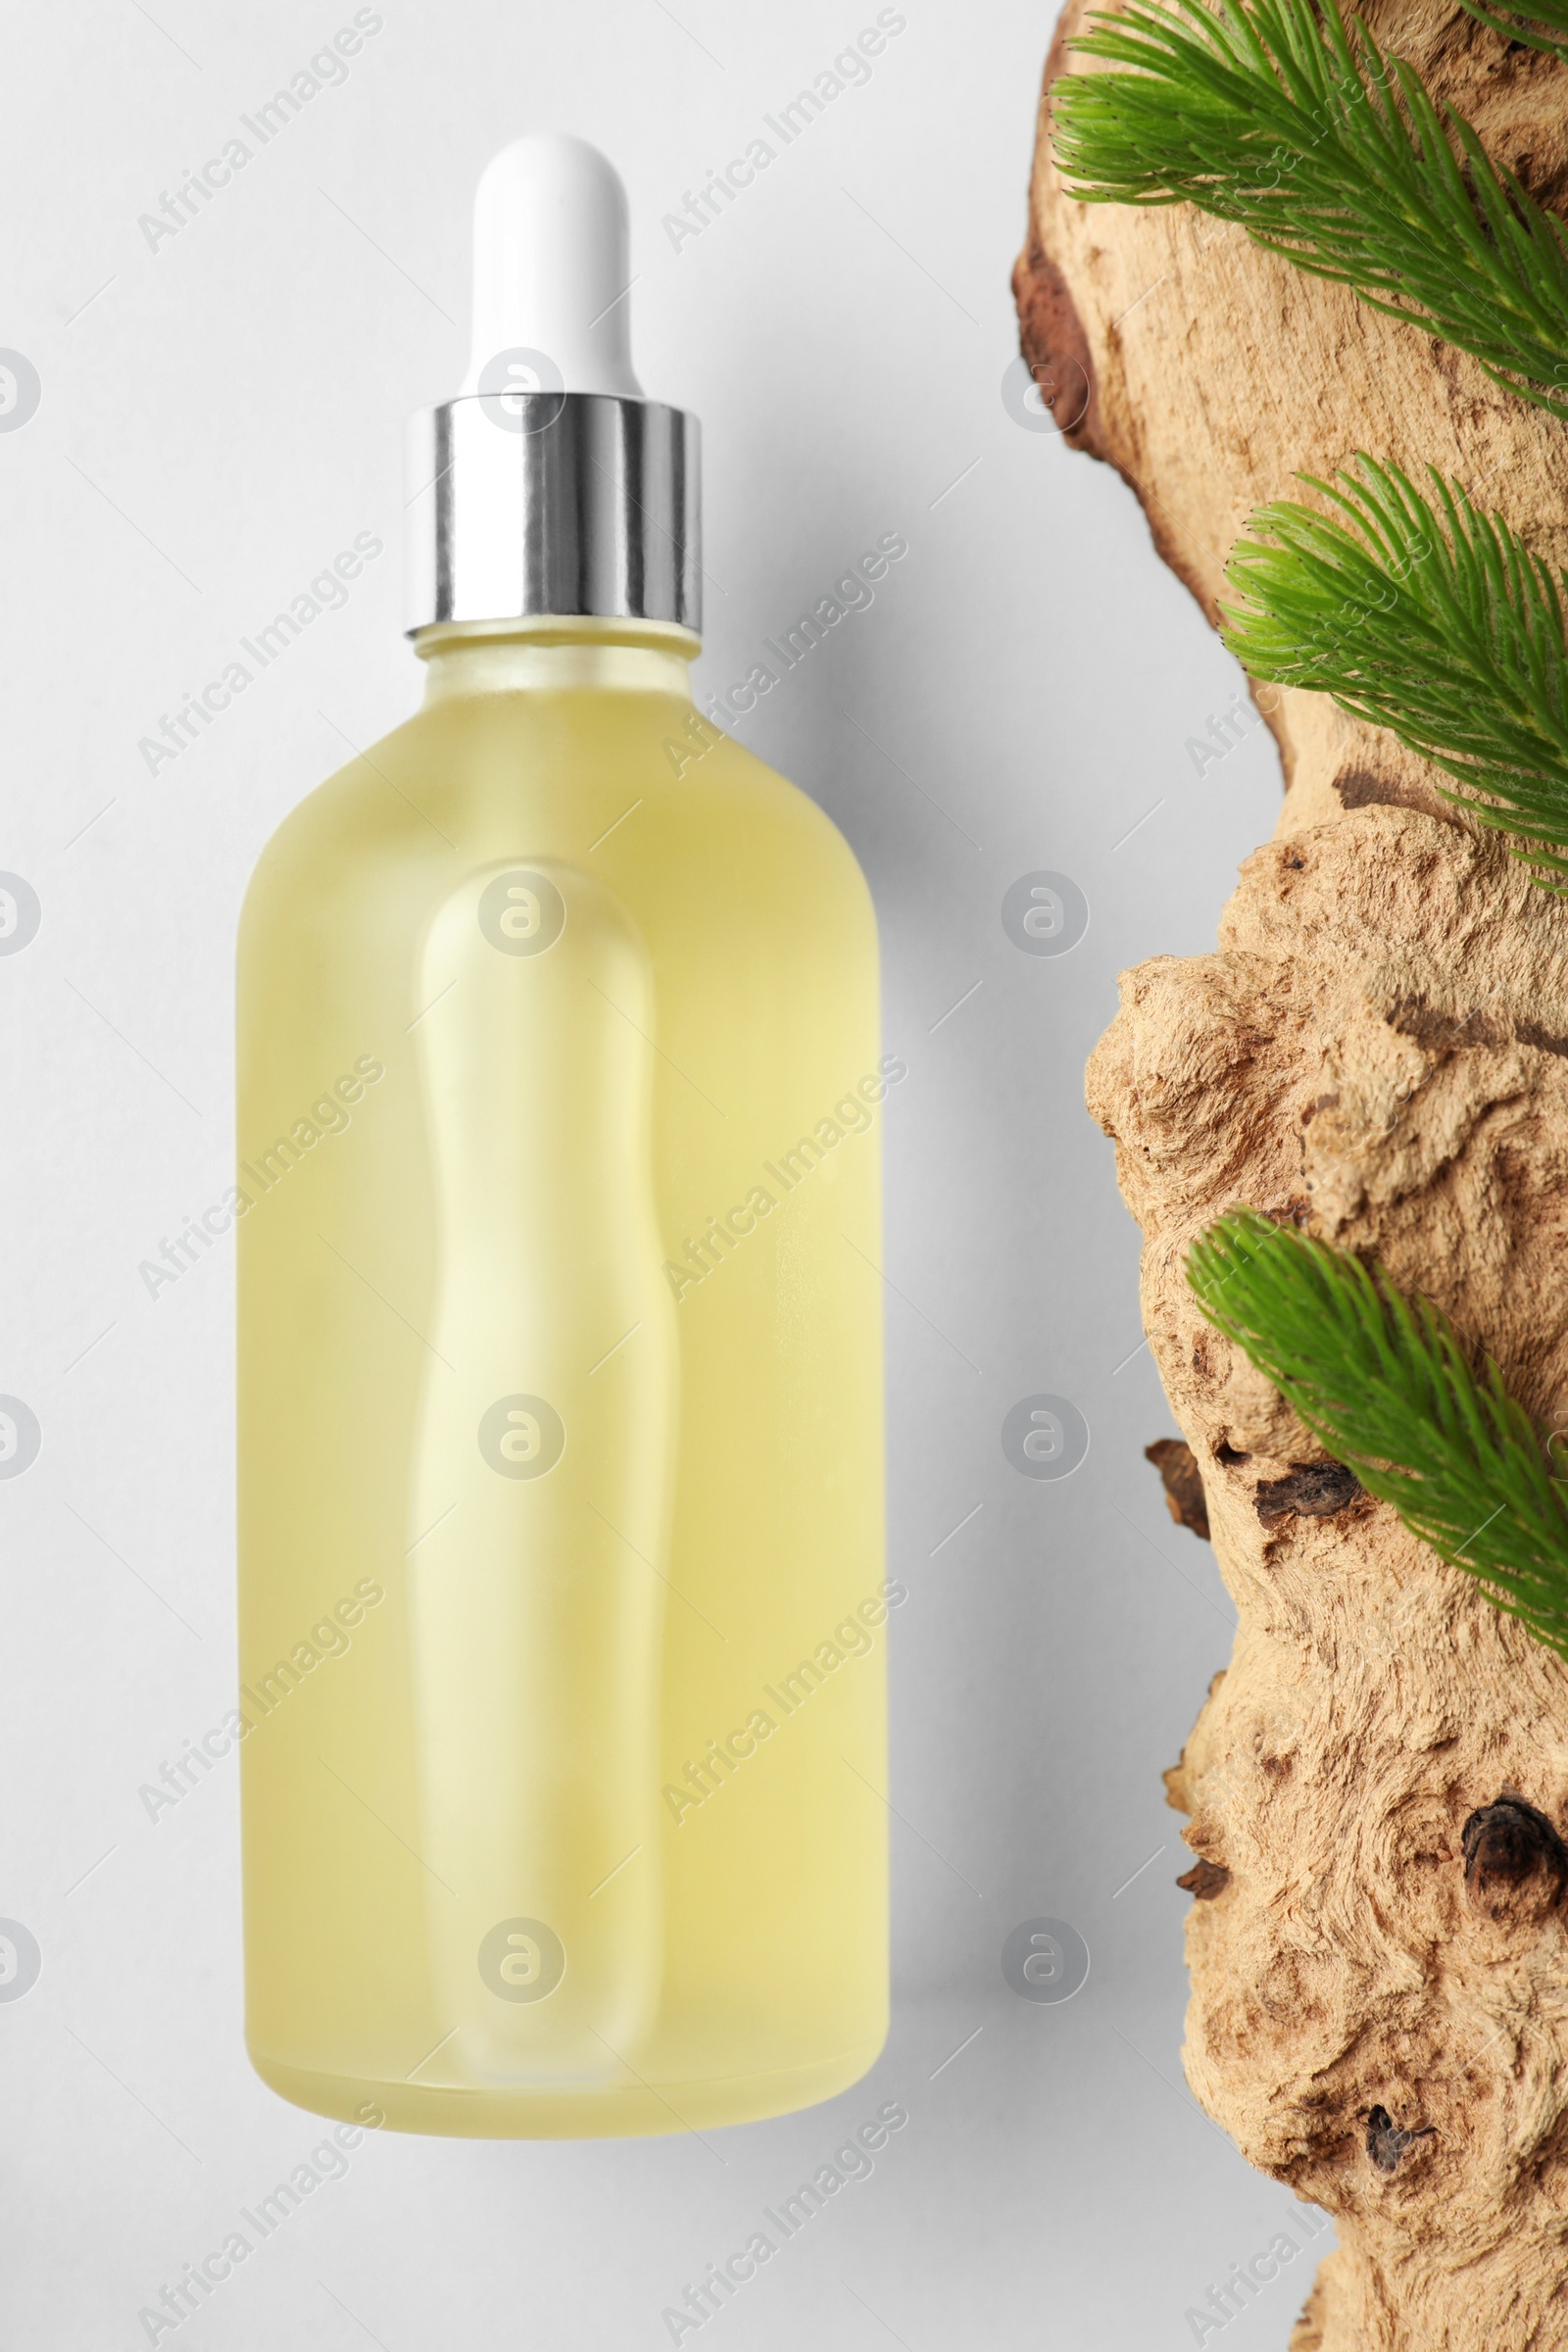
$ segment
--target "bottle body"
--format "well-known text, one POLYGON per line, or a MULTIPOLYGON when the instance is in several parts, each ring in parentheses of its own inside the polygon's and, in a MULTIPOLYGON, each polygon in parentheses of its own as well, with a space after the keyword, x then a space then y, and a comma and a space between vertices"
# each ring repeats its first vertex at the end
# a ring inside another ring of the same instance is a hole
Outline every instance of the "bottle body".
POLYGON ((872 2062, 886 2030, 885 1633, 881 1394, 880 1105, 902 1065, 881 1055, 870 901, 847 846, 808 801, 693 714, 673 631, 574 627, 512 639, 455 632, 433 655, 425 710, 293 812, 259 863, 242 923, 239 1008, 241 1708, 250 2051, 284 2096, 353 2120, 368 2102, 397 2128, 476 2133, 625 2133, 745 2120, 833 2094, 872 2062))

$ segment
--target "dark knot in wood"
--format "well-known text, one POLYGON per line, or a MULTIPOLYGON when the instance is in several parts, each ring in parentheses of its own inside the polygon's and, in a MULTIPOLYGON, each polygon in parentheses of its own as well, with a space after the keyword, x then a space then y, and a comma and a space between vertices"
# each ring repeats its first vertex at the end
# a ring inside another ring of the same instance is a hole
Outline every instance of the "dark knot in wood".
POLYGON ((1231 1875, 1229 1868, 1200 1858, 1190 1870, 1178 1877, 1176 1885, 1201 1901, 1214 1899, 1229 1883, 1231 1875))
POLYGON ((1190 1446, 1181 1440, 1162 1439, 1145 1448, 1145 1457, 1158 1470, 1171 1518, 1206 1542, 1210 1540, 1206 1499, 1197 1460, 1190 1446))
POLYGON ((1254 1501, 1259 1521, 1271 1529, 1293 1515, 1319 1517, 1335 1515, 1354 1502, 1364 1492, 1354 1473, 1333 1461, 1319 1464, 1293 1464, 1286 1477, 1258 1482, 1254 1501))
POLYGON ((1386 2109, 1380 2105, 1372 2107, 1367 2120, 1366 2149, 1375 2168, 1386 2174, 1395 2174, 1409 2148, 1420 2138, 1435 2135, 1435 2128, 1402 2129, 1396 2126, 1386 2109))
POLYGON ((1568 1848, 1549 1818, 1520 1797, 1506 1794, 1472 1812, 1462 1827, 1461 1839, 1466 1888, 1475 1907, 1494 1920, 1523 1921, 1541 1916, 1556 1902, 1568 1878, 1568 1848))

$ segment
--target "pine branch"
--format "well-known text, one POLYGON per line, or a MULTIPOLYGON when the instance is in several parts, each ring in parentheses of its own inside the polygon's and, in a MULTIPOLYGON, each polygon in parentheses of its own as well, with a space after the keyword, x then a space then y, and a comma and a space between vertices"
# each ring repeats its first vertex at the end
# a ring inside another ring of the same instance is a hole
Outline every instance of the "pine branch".
POLYGON ((1393 1505, 1406 1526, 1444 1558, 1480 1579, 1494 1602, 1517 1614, 1540 1640, 1568 1656, 1568 1486, 1551 1475, 1530 1421, 1490 1360, 1478 1378, 1446 1316, 1426 1298, 1407 1302, 1386 1274, 1247 1208, 1226 1214, 1195 1244, 1188 1258, 1188 1279, 1208 1321, 1244 1349, 1334 1457, 1353 1470, 1369 1493, 1393 1505))
POLYGON ((1470 808, 1482 822, 1532 845, 1518 850, 1544 887, 1568 891, 1568 696, 1563 610, 1557 579, 1499 515, 1479 514, 1464 490, 1429 468, 1442 519, 1401 471, 1359 454, 1360 479, 1342 471, 1332 484, 1302 476, 1341 512, 1330 516, 1294 502, 1273 502, 1254 514, 1226 570, 1242 602, 1226 608, 1225 642, 1254 677, 1329 693, 1349 713, 1391 731, 1464 786, 1444 796, 1470 808))
POLYGON ((1512 172, 1491 161, 1473 127, 1448 105, 1438 111, 1412 67, 1383 55, 1359 19, 1343 19, 1336 0, 1136 0, 1119 15, 1096 14, 1099 29, 1074 41, 1072 50, 1133 71, 1063 76, 1053 87, 1056 155, 1074 195, 1084 201, 1156 205, 1186 202, 1246 226, 1255 241, 1311 273, 1351 286, 1364 302, 1469 351, 1496 382, 1557 415, 1568 415, 1568 227, 1534 201, 1512 172))
POLYGON ((1568 0, 1528 0, 1527 6, 1494 5, 1492 0, 1461 0, 1472 17, 1508 39, 1568 59, 1568 44, 1562 36, 1568 36, 1568 0))

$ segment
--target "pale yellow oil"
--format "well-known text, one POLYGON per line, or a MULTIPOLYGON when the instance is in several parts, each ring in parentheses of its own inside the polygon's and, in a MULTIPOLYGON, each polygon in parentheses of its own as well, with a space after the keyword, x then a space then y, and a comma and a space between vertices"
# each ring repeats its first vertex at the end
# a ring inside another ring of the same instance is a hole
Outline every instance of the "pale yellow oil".
POLYGON ((879 1129, 904 1064, 882 1054, 872 906, 851 851, 814 804, 693 712, 682 632, 588 622, 427 633, 424 709, 306 800, 268 845, 246 899, 239 968, 239 1540, 248 2043, 262 2077, 306 2108, 428 2132, 544 2136, 669 2132, 763 2117, 832 2095, 871 2065, 887 2029, 885 1653, 889 1605, 883 1551, 879 1129))

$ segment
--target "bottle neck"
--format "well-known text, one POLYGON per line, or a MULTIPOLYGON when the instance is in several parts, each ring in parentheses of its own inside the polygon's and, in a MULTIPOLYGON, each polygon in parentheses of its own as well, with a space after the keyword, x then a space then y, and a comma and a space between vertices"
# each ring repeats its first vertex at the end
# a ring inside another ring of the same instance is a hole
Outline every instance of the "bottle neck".
POLYGON ((584 691, 656 695, 691 701, 689 665, 702 647, 695 633, 670 623, 636 620, 543 616, 535 618, 433 625, 416 632, 415 652, 427 664, 425 707, 456 697, 531 692, 584 691))

